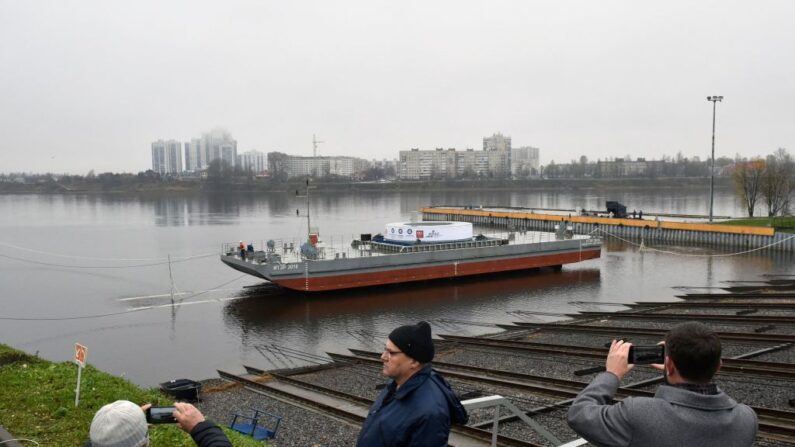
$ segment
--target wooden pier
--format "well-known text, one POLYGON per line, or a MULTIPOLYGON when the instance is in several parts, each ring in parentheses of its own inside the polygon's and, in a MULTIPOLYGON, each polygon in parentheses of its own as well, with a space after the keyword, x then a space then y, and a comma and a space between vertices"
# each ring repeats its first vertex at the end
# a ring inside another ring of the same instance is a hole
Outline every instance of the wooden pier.
POLYGON ((517 230, 554 231, 557 226, 564 225, 577 234, 592 234, 603 237, 624 238, 642 242, 654 241, 685 245, 698 245, 731 247, 745 250, 760 249, 788 252, 795 252, 795 234, 776 232, 775 228, 697 223, 643 219, 638 219, 539 213, 533 210, 475 207, 428 207, 420 209, 424 220, 442 220, 470 222, 474 224, 501 227, 517 230))

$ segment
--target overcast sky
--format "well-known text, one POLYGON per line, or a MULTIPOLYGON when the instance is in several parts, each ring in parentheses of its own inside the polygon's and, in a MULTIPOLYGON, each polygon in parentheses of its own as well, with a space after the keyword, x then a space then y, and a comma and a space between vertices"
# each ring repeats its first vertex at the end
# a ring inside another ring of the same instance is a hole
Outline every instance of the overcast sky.
POLYGON ((66 172, 84 174, 89 170, 137 172, 151 168, 150 142, 161 138, 186 141, 218 126, 228 129, 238 142, 238 150, 280 151, 297 155, 312 155, 312 133, 322 140, 318 154, 392 159, 407 148, 482 148, 482 138, 497 131, 512 137, 513 147, 529 145, 541 148, 542 163, 625 156, 659 158, 664 154, 709 157, 713 106, 705 99, 709 94, 726 96, 717 108, 717 155, 764 155, 784 146, 795 153, 795 24, 795 1, 680 1, 654 2, 622 1, 288 1, 36 1, 0 0, 0 172, 66 172))

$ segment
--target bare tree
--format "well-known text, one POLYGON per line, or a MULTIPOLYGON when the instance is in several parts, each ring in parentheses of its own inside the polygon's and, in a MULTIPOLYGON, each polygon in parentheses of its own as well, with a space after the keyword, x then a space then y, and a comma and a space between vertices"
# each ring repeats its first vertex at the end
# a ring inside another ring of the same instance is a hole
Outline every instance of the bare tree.
POLYGON ((768 216, 772 217, 777 215, 787 213, 789 206, 790 198, 795 188, 795 182, 792 178, 793 174, 793 161, 791 156, 785 148, 779 148, 775 153, 767 157, 765 170, 763 176, 761 195, 768 209, 768 216))
POLYGON ((747 160, 738 158, 735 162, 734 170, 732 174, 732 178, 737 192, 745 206, 749 217, 753 217, 756 203, 760 196, 763 180, 763 175, 765 168, 765 161, 761 159, 757 159, 747 160))

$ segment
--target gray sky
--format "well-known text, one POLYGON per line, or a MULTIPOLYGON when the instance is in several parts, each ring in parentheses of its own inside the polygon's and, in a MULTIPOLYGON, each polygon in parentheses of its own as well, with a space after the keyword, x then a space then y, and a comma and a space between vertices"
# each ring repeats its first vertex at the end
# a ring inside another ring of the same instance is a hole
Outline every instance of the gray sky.
POLYGON ((220 125, 237 139, 239 152, 255 149, 310 156, 312 134, 323 140, 319 154, 396 159, 399 150, 436 147, 481 148, 483 137, 499 131, 512 137, 514 146, 540 146, 542 162, 567 162, 584 154, 591 159, 630 155, 657 158, 665 154, 709 156, 712 112, 707 95, 726 96, 718 106, 717 155, 765 155, 782 146, 795 153, 793 106, 795 98, 795 1, 680 1, 654 2, 622 1, 269 1, 0 1, 0 171, 85 173, 90 169, 135 172, 151 168, 150 143, 158 138, 187 140, 220 125))

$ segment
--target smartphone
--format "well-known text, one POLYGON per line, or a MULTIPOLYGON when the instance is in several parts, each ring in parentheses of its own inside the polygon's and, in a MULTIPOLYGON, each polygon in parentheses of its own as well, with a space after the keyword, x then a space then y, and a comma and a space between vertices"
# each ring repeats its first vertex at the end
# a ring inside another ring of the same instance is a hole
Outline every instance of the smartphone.
POLYGON ((629 350, 628 359, 628 364, 662 364, 664 361, 664 345, 640 346, 631 345, 629 350))
POLYGON ((175 407, 151 407, 145 411, 147 423, 156 424, 175 423, 176 421, 173 415, 174 410, 175 412, 175 407))

